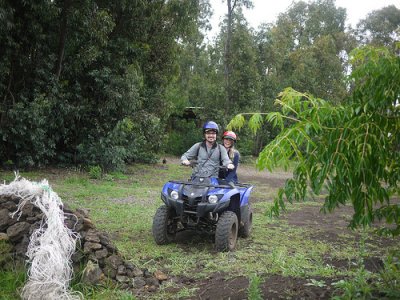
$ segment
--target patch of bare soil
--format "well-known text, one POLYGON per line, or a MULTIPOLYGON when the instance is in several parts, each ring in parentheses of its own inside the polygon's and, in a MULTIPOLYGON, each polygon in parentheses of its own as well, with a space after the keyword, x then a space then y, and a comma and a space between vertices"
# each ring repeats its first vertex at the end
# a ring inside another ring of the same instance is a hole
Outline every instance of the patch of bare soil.
MULTIPOLYGON (((309 281, 303 278, 287 277, 279 275, 271 275, 264 280, 260 287, 262 291, 263 299, 331 299, 332 291, 330 286, 334 281, 331 279, 324 278, 325 287, 318 287, 314 285, 309 285, 309 281)), ((204 300, 222 299, 227 300, 248 300, 248 293, 249 281, 247 277, 240 276, 235 278, 227 279, 224 274, 216 274, 207 281, 202 282, 199 286, 201 291, 194 297, 189 299, 193 300, 197 299, 204 300)))
POLYGON ((267 186, 267 187, 276 188, 282 187, 287 179, 292 177, 292 173, 281 171, 277 171, 272 173, 266 170, 259 171, 254 167, 240 165, 238 169, 238 176, 240 181, 244 183, 250 183, 255 185, 259 184, 267 186))

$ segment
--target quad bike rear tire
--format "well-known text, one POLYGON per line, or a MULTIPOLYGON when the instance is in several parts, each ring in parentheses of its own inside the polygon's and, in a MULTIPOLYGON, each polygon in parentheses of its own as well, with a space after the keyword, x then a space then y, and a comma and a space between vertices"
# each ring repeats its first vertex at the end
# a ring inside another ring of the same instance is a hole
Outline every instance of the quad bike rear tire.
POLYGON ((236 247, 238 232, 238 220, 237 216, 234 212, 230 211, 225 211, 220 217, 217 224, 215 236, 215 244, 216 250, 221 252, 226 251, 233 251, 236 247))
POLYGON ((242 225, 239 229, 239 236, 244 237, 242 238, 247 238, 251 235, 253 218, 253 211, 251 207, 249 207, 247 214, 244 219, 243 222, 243 227, 242 225))
POLYGON ((173 242, 175 239, 177 225, 173 218, 175 216, 175 212, 170 208, 164 205, 158 208, 153 218, 152 232, 155 242, 159 245, 164 245, 173 242))

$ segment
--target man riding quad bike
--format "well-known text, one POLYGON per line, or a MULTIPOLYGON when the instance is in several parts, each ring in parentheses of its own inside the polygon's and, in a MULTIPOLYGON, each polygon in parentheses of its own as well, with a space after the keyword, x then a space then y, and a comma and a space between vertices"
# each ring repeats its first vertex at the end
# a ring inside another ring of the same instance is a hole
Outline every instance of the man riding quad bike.
POLYGON ((170 181, 164 185, 161 195, 164 205, 158 208, 153 220, 153 235, 157 244, 166 244, 173 241, 177 232, 185 230, 195 230, 215 234, 215 246, 218 251, 234 250, 236 244, 238 233, 245 237, 249 236, 252 223, 252 212, 249 202, 249 195, 254 187, 244 184, 235 184, 216 179, 220 167, 229 168, 234 167, 224 147, 216 143, 216 135, 219 130, 218 125, 212 121, 207 121, 203 127, 204 141, 193 145, 181 158, 182 165, 190 165, 190 160, 196 158, 197 162, 190 181, 170 181))

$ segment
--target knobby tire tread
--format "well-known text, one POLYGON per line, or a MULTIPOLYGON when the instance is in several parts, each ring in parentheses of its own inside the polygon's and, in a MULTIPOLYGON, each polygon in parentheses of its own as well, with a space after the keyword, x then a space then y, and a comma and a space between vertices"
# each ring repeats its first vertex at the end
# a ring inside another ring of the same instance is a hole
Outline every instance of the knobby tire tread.
POLYGON ((238 225, 238 221, 237 217, 235 213, 231 211, 225 211, 221 216, 218 222, 215 235, 215 246, 217 251, 229 251, 233 250, 233 249, 229 247, 229 236, 234 222, 236 225, 236 237, 235 246, 237 242, 238 225))
POLYGON ((157 210, 155 215, 153 219, 153 223, 152 230, 155 241, 158 245, 163 245, 167 244, 171 242, 171 238, 169 237, 168 236, 167 228, 169 215, 170 215, 169 208, 166 206, 160 206, 157 210))

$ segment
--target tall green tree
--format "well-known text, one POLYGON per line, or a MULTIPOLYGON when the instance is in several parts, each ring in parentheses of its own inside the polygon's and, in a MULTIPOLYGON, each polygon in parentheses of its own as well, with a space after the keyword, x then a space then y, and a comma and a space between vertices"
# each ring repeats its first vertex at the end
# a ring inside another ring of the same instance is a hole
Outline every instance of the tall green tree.
POLYGON ((378 10, 375 10, 368 14, 366 18, 361 20, 357 25, 355 34, 356 34, 360 43, 365 44, 371 44, 376 46, 380 46, 395 47, 395 42, 400 40, 400 10, 393 5, 391 5, 378 10))
MULTIPOLYGON (((233 32, 231 35, 230 48, 230 54, 229 54, 231 61, 229 81, 230 83, 229 91, 226 89, 226 95, 229 95, 230 101, 224 104, 229 106, 229 111, 233 114, 244 109, 252 110, 259 107, 260 78, 257 69, 258 54, 254 38, 254 34, 244 17, 240 8, 235 15, 234 22, 232 26, 233 32)), ((223 26, 220 36, 220 46, 228 44, 226 30, 228 30, 228 26, 223 26)), ((226 61, 224 64, 224 71, 226 67, 226 61)))
POLYGON ((337 8, 332 0, 322 0, 306 3, 301 1, 293 4, 288 11, 279 15, 276 24, 265 25, 257 35, 258 46, 261 56, 259 69, 265 71, 261 73, 264 82, 274 83, 271 91, 276 92, 288 86, 315 94, 333 101, 340 101, 346 94, 346 88, 344 80, 347 53, 353 48, 348 44, 349 39, 344 30, 346 16, 345 9, 337 8))
POLYGON ((235 10, 239 10, 243 6, 250 9, 253 5, 251 0, 226 0, 227 7, 226 22, 226 36, 224 46, 224 66, 225 86, 226 92, 225 113, 229 115, 230 109, 234 101, 232 98, 233 94, 232 86, 233 86, 232 79, 232 71, 234 61, 232 55, 232 46, 233 26, 234 20, 235 10))

